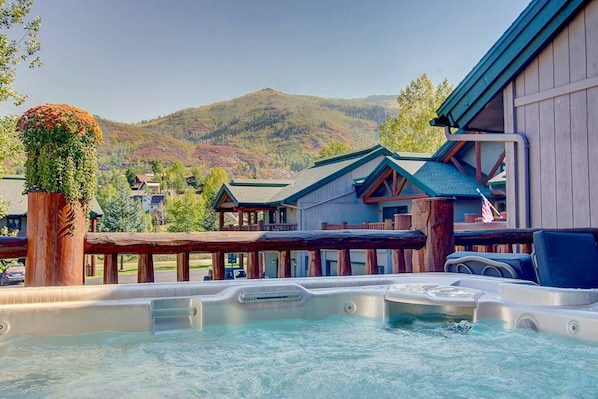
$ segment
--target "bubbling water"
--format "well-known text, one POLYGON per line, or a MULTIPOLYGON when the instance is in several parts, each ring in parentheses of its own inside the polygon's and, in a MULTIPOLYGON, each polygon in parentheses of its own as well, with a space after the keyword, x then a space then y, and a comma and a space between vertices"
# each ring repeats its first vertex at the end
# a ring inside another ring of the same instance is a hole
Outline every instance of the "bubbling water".
POLYGON ((449 397, 544 397, 566 396, 590 397, 595 395, 595 362, 598 357, 598 345, 521 330, 504 330, 495 322, 472 323, 458 320, 436 321, 413 320, 399 325, 358 317, 338 317, 321 320, 285 320, 247 324, 243 326, 209 326, 200 331, 171 332, 158 334, 138 333, 133 334, 111 333, 55 337, 18 337, 0 343, 0 364, 2 379, 0 398, 31 398, 120 397, 135 398, 387 398, 410 397, 442 398, 449 397))

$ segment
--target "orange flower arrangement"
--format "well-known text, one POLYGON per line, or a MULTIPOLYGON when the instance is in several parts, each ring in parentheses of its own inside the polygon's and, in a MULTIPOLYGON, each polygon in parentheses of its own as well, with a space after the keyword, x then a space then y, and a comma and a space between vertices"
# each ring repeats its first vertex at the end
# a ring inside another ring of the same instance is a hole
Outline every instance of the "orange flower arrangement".
POLYGON ((97 184, 97 163, 96 146, 103 142, 102 131, 92 115, 76 107, 64 104, 46 104, 27 109, 16 124, 27 154, 25 190, 30 191, 38 190, 65 194, 68 202, 74 204, 81 202, 88 204, 95 195, 97 184))

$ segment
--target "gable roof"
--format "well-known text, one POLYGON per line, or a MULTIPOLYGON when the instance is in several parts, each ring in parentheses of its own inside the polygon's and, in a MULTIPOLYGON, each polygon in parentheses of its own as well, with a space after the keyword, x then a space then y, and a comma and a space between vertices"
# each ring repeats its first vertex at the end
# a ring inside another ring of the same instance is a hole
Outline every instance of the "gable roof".
POLYGON ((296 201, 300 198, 368 162, 382 156, 387 156, 393 154, 380 144, 366 149, 352 152, 333 157, 323 159, 316 162, 313 166, 302 171, 295 175, 293 184, 280 191, 274 198, 281 203, 291 203, 296 201))
POLYGON ((468 128, 469 124, 491 101, 542 49, 579 10, 584 5, 584 0, 533 0, 488 52, 455 89, 437 111, 438 118, 430 123, 458 128, 468 128))
POLYGON ((389 168, 395 171, 417 187, 423 192, 430 197, 448 197, 471 198, 479 197, 478 189, 485 194, 490 195, 489 190, 472 179, 463 175, 451 165, 421 157, 404 158, 388 156, 370 175, 359 188, 357 193, 360 197, 371 187, 378 182, 389 168))
POLYGON ((274 202, 273 197, 293 181, 285 180, 233 180, 229 183, 224 183, 214 201, 214 207, 218 207, 224 203, 230 201, 233 205, 237 207, 241 206, 245 207, 258 206, 269 206, 274 202))
POLYGON ((312 166, 297 173, 292 180, 234 180, 222 186, 213 203, 213 207, 217 208, 227 201, 237 206, 274 206, 286 203, 291 203, 309 193, 375 158, 392 154, 389 150, 379 145, 372 147, 319 160, 312 166))

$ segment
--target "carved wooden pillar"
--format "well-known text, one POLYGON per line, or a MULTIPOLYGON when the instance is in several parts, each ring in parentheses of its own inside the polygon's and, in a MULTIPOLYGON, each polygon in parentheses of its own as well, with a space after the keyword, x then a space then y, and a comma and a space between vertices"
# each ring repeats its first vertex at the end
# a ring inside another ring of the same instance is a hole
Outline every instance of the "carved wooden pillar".
POLYGON ((426 244, 424 248, 417 250, 413 260, 413 272, 435 272, 444 270, 444 264, 447 256, 454 251, 454 198, 423 198, 414 200, 412 209, 413 221, 413 229, 421 231, 426 237, 426 244))

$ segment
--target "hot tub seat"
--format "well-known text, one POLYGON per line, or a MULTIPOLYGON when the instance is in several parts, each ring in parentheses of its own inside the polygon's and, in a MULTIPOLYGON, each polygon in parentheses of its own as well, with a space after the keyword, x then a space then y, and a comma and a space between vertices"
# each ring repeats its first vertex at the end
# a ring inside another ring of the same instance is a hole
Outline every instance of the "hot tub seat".
POLYGON ((485 253, 470 251, 457 251, 448 256, 443 269, 447 272, 463 273, 516 279, 527 280, 537 283, 538 281, 531 256, 527 254, 517 253, 485 253))

